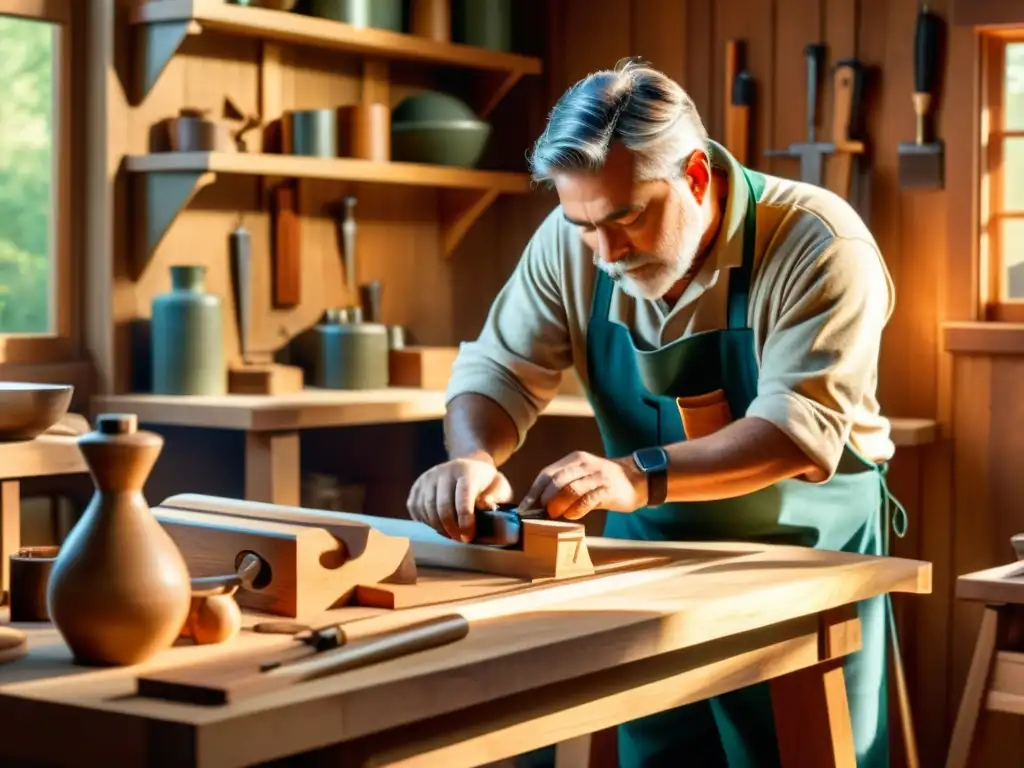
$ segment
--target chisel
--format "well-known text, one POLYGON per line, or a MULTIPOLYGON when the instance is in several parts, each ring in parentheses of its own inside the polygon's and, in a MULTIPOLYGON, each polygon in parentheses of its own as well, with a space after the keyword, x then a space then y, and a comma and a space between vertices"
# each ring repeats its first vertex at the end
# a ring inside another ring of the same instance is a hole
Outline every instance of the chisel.
POLYGON ((910 189, 941 189, 944 184, 944 150, 942 141, 928 141, 928 118, 931 112, 939 67, 942 24, 940 18, 923 5, 918 14, 914 43, 914 92, 912 98, 916 121, 916 134, 914 142, 901 142, 898 146, 900 187, 910 189))

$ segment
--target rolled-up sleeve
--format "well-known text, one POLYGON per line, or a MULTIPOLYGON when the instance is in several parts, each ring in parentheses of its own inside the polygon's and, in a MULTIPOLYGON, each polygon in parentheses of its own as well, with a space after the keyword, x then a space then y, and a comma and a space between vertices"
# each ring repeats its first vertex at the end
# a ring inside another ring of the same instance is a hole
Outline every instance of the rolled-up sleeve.
POLYGON ((478 338, 461 344, 446 391, 446 404, 462 393, 476 393, 494 400, 509 414, 516 426, 520 446, 540 413, 555 396, 560 386, 562 372, 572 365, 572 352, 564 300, 563 281, 556 214, 552 213, 532 237, 513 273, 494 301, 478 338))
POLYGON ((876 245, 865 240, 834 238, 801 258, 780 288, 772 292, 779 303, 763 344, 757 393, 746 414, 767 420, 783 430, 822 470, 808 480, 823 483, 833 476, 850 435, 853 418, 867 395, 874 396, 882 334, 894 307, 894 288, 876 245))

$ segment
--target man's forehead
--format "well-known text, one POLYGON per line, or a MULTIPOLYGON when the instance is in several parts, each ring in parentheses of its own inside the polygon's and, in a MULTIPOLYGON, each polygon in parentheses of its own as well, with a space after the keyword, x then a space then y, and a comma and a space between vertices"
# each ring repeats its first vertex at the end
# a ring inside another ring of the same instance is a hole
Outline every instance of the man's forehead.
POLYGON ((634 154, 617 144, 610 152, 602 168, 596 172, 569 172, 555 174, 553 180, 566 218, 571 221, 596 223, 621 217, 643 205, 649 191, 650 182, 638 182, 633 178, 637 160, 634 154))

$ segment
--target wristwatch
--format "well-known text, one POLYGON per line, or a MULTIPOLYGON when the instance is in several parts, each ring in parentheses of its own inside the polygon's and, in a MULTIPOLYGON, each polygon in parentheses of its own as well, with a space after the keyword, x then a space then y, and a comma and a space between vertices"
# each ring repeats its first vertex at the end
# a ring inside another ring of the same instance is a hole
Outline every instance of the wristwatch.
POLYGON ((664 503, 667 497, 669 457, 666 451, 660 447, 648 447, 633 452, 632 456, 635 464, 646 475, 648 487, 648 495, 647 506, 656 506, 664 503))

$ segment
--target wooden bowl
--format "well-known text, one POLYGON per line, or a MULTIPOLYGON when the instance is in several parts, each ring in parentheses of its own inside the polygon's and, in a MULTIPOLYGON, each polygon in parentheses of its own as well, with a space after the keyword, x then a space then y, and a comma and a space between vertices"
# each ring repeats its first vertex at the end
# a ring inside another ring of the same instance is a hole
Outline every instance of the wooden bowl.
POLYGON ((72 385, 15 382, 0 382, 0 442, 8 442, 30 440, 38 436, 60 421, 68 411, 74 390, 72 385))

